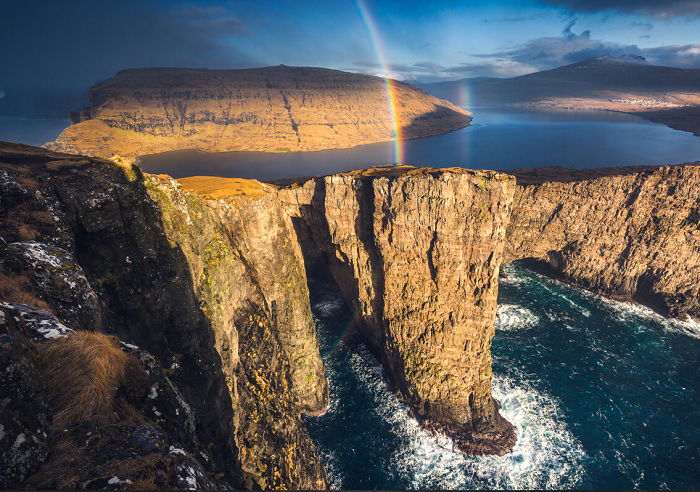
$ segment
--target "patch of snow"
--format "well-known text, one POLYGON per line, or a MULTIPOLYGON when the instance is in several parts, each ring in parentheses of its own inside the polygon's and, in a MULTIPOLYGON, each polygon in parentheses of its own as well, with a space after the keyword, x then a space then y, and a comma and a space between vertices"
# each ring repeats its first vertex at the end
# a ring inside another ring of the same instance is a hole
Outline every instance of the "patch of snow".
POLYGON ((113 476, 108 480, 107 484, 110 485, 114 485, 131 484, 132 482, 131 480, 127 479, 122 480, 116 476, 113 476))
POLYGON ((157 383, 150 388, 150 391, 148 397, 151 399, 156 399, 158 396, 157 387, 157 383))
POLYGON ((13 445, 13 448, 19 448, 25 441, 26 443, 26 438, 24 433, 20 433, 17 437, 13 445))
POLYGON ((169 453, 172 454, 179 454, 184 456, 186 455, 185 451, 179 448, 177 448, 171 445, 169 449, 169 453))

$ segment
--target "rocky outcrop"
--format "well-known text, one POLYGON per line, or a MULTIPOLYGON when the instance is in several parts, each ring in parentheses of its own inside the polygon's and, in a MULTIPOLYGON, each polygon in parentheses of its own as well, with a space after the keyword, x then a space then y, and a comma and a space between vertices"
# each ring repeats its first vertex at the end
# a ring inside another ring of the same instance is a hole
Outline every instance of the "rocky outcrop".
POLYGON ((118 344, 114 338, 106 335, 69 329, 50 313, 21 304, 0 303, 0 362, 4 367, 4 379, 1 387, 3 411, 0 415, 0 446, 3 451, 0 461, 0 484, 1 488, 72 489, 160 488, 165 489, 225 489, 231 486, 214 476, 201 462, 207 451, 196 439, 193 412, 177 388, 150 354, 132 345, 118 344), (105 366, 113 368, 120 363, 129 364, 129 370, 104 372, 105 366))
POLYGON ((471 454, 503 454, 511 449, 515 441, 514 428, 500 416, 491 391, 492 374, 490 348, 496 309, 497 280, 514 187, 513 178, 499 173, 448 169, 383 168, 316 179, 280 191, 292 214, 298 216, 297 227, 311 261, 323 254, 348 303, 354 310, 357 329, 380 360, 403 397, 425 425, 451 434, 460 448, 471 454))
POLYGON ((91 106, 83 111, 75 124, 66 129, 53 143, 47 145, 50 149, 109 158, 116 154, 129 157, 181 149, 196 149, 206 151, 226 151, 237 150, 282 152, 343 148, 393 139, 398 126, 401 138, 415 138, 449 132, 468 125, 471 119, 468 112, 447 102, 435 98, 407 84, 382 78, 327 69, 278 66, 257 69, 221 70, 160 68, 125 70, 93 87, 90 94, 91 106), (393 100, 388 101, 389 89, 393 100))
MULTIPOLYGON (((143 409, 144 417, 156 425, 153 443, 173 442, 176 447, 196 455, 207 476, 223 480, 219 485, 252 488, 324 488, 326 478, 316 451, 299 414, 322 412, 327 403, 327 389, 309 308, 304 269, 294 232, 269 193, 243 195, 211 204, 166 177, 146 176, 128 163, 81 158, 5 143, 0 150, 3 196, 0 294, 4 300, 41 305, 54 311, 69 328, 109 333, 152 354, 157 373, 163 370, 189 410, 181 422, 172 416, 185 412, 174 404, 143 409), (79 310, 67 310, 68 293, 84 292, 86 304, 79 310)), ((175 477, 159 486, 175 487, 175 477)), ((162 380, 159 386, 164 392, 171 384, 162 380)))
POLYGON ((539 261, 530 263, 584 288, 615 298, 635 301, 650 307, 666 316, 700 318, 700 166, 680 166, 605 169, 587 171, 548 169, 513 171, 519 183, 508 228, 505 261, 527 258, 539 261))

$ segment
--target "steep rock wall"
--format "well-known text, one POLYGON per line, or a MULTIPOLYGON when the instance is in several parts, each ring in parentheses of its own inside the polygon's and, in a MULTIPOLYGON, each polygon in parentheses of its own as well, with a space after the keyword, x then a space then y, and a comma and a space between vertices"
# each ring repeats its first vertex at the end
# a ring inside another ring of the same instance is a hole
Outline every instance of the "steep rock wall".
POLYGON ((415 138, 449 132, 468 125, 471 119, 468 112, 404 83, 391 81, 396 115, 390 113, 385 79, 377 77, 318 68, 277 66, 257 69, 220 70, 160 68, 125 70, 91 88, 91 107, 82 112, 79 122, 65 130, 54 143, 48 145, 51 149, 110 158, 116 154, 130 157, 179 149, 196 149, 206 151, 302 151, 352 147, 357 145, 392 140, 395 118, 404 138, 415 138))
POLYGON ((307 233, 306 246, 309 257, 318 259, 318 251, 323 252, 347 302, 355 311, 357 328, 382 362, 390 377, 415 413, 426 425, 451 434, 463 450, 475 454, 503 454, 511 449, 515 441, 514 428, 499 415, 497 404, 491 396, 491 361, 490 350, 496 308, 497 280, 514 185, 510 176, 491 172, 394 168, 349 173, 312 180, 280 191, 280 197, 289 204, 291 214, 298 216, 297 228, 301 235, 307 233))
POLYGON ((264 193, 210 206, 204 199, 184 191, 173 179, 145 176, 133 165, 58 154, 18 145, 4 144, 0 148, 2 207, 0 262, 4 278, 11 286, 2 296, 22 295, 21 302, 39 303, 66 315, 64 320, 77 329, 111 333, 154 354, 184 395, 196 418, 195 432, 209 472, 224 476, 233 487, 260 488, 324 488, 327 481, 318 454, 300 418, 300 412, 321 412, 327 404, 327 388, 309 309, 303 264, 290 226, 274 204, 274 197, 264 193), (51 287, 67 278, 90 299, 91 291, 101 302, 88 304, 88 311, 66 311, 59 301, 61 290, 45 291, 44 278, 51 287), (30 261, 18 261, 18 254, 31 251, 30 261))
POLYGON ((700 166, 681 166, 590 170, 547 170, 513 171, 519 183, 508 228, 505 261, 525 258, 537 259, 550 272, 579 286, 611 297, 639 302, 667 316, 700 318, 700 166))

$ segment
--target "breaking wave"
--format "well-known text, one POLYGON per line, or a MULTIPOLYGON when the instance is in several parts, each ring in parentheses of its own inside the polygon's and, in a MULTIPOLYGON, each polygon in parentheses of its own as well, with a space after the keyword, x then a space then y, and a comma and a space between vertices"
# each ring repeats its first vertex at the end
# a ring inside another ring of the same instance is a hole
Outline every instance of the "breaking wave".
POLYGON ((513 304, 502 304, 498 306, 495 328, 501 330, 505 330, 507 331, 522 328, 528 328, 537 324, 540 320, 540 318, 527 308, 513 304))
POLYGON ((616 317, 622 321, 636 321, 640 319, 656 322, 668 331, 687 335, 696 338, 700 338, 700 322, 689 318, 685 321, 677 319, 664 317, 651 309, 641 305, 629 302, 617 301, 593 294, 589 294, 615 314, 616 317))
POLYGON ((334 316, 341 312, 344 308, 344 303, 342 298, 327 296, 329 297, 325 298, 314 304, 313 308, 314 312, 318 317, 325 318, 329 318, 334 316))
POLYGON ((494 377, 494 396, 501 402, 503 415, 517 428, 518 440, 513 452, 503 457, 469 457, 456 450, 451 439, 445 436, 433 434, 421 428, 408 409, 391 390, 379 365, 366 349, 361 348, 351 356, 351 370, 362 380, 375 402, 375 412, 390 425, 400 444, 390 459, 391 468, 412 488, 462 489, 467 488, 571 488, 579 482, 583 473, 582 462, 585 456, 582 446, 567 429, 555 399, 536 390, 530 384, 499 376, 494 377))

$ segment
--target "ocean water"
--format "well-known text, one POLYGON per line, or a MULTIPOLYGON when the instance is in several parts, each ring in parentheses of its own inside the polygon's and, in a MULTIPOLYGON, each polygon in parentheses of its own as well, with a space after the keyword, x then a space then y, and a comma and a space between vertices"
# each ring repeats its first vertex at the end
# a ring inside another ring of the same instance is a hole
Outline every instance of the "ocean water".
POLYGON ((700 488, 700 325, 665 319, 642 307, 610 301, 541 276, 514 265, 504 267, 499 296, 498 320, 493 345, 494 371, 493 393, 502 405, 502 414, 517 427, 518 441, 512 453, 502 457, 467 457, 454 450, 450 439, 423 431, 394 393, 379 364, 360 343, 347 335, 351 317, 333 282, 312 281, 312 301, 330 385, 331 403, 326 415, 305 419, 322 455, 333 488, 372 489, 519 489, 548 488, 615 489, 700 488))
MULTIPOLYGON (((505 169, 554 166, 583 168, 636 165, 677 164, 700 160, 700 139, 691 133, 681 131, 631 115, 607 112, 558 112, 508 111, 485 108, 471 108, 474 118, 472 126, 442 135, 405 141, 403 163, 417 166, 436 167, 458 166, 475 169, 505 169)), ((208 153, 195 151, 170 152, 141 158, 141 166, 148 172, 169 174, 175 177, 203 175, 248 178, 267 180, 301 176, 322 175, 395 162, 393 143, 387 142, 336 150, 285 153, 243 152, 208 153)))

